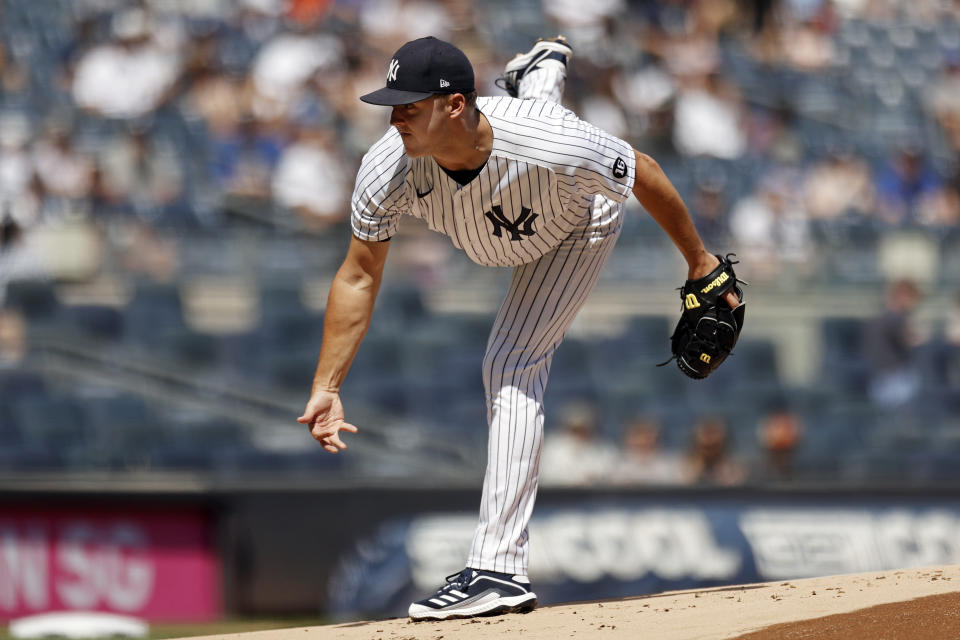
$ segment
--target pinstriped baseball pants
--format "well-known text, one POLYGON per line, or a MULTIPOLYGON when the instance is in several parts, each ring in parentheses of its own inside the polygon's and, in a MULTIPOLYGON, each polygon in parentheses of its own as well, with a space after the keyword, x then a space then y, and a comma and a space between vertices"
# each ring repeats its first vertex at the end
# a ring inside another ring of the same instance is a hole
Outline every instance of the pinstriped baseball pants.
MULTIPOLYGON (((529 539, 527 526, 533 510, 538 485, 539 465, 543 439, 544 413, 543 400, 553 355, 595 285, 619 235, 622 224, 611 234, 601 238, 593 237, 581 230, 576 231, 555 249, 534 262, 517 267, 492 329, 483 363, 483 373, 489 429, 488 455, 478 524, 466 565, 471 568, 525 575, 529 564, 529 539)), ((520 97, 560 101, 565 76, 558 68, 536 70, 524 78, 520 87, 520 97)), ((623 206, 598 197, 593 209, 623 206)))

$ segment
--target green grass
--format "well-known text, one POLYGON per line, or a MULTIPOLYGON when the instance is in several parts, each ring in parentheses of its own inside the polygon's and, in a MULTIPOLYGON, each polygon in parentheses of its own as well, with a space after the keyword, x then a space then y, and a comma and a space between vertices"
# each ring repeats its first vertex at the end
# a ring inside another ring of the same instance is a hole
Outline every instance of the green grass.
POLYGON ((237 619, 208 623, 151 624, 149 638, 156 640, 170 638, 239 633, 262 630, 322 625, 329 622, 319 618, 284 618, 282 619, 237 619))
MULTIPOLYGON (((212 635, 241 633, 254 631, 322 625, 331 621, 319 618, 245 619, 241 618, 205 623, 162 623, 150 624, 148 639, 155 640, 212 635)), ((11 640, 8 629, 5 625, 0 628, 0 640, 11 640)), ((117 640, 115 638, 102 640, 117 640)))

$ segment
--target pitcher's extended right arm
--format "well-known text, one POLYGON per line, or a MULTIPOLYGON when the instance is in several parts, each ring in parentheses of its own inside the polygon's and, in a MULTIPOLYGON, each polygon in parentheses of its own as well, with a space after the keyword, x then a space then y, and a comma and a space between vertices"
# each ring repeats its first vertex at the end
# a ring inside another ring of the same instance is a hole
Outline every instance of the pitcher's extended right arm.
POLYGON ((347 448, 339 436, 340 430, 356 433, 357 427, 344 421, 344 414, 339 395, 339 390, 369 326, 389 247, 389 242, 368 242, 353 237, 346 257, 332 283, 325 312, 323 339, 310 397, 303 414, 297 419, 300 423, 310 425, 312 435, 332 454, 347 448))

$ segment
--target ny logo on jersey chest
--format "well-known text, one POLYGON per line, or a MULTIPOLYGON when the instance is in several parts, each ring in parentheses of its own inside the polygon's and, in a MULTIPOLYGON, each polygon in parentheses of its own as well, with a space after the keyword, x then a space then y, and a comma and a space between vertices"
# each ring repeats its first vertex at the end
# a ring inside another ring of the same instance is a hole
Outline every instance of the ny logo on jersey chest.
POLYGON ((515 220, 509 220, 504 214, 500 205, 492 205, 492 211, 485 212, 485 216, 493 225, 493 235, 496 237, 502 237, 502 230, 505 229, 511 233, 510 241, 521 241, 523 236, 533 236, 535 232, 532 227, 533 223, 540 214, 532 213, 531 209, 522 206, 520 214, 515 220))

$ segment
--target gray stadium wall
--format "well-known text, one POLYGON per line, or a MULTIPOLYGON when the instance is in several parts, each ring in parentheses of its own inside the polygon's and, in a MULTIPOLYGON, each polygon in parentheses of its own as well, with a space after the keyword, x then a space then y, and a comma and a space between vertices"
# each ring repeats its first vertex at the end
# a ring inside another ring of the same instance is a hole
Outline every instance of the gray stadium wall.
MULTIPOLYGON (((5 619, 56 608, 84 608, 133 614, 153 621, 202 620, 230 616, 326 615, 335 619, 403 615, 411 598, 422 597, 463 565, 479 501, 479 488, 383 487, 332 486, 326 489, 259 488, 186 490, 69 488, 37 490, 15 488, 0 493, 0 614, 5 619)), ((883 490, 575 490, 542 490, 531 526, 531 575, 542 603, 618 597, 670 590, 960 562, 960 490, 935 491, 883 490)))

